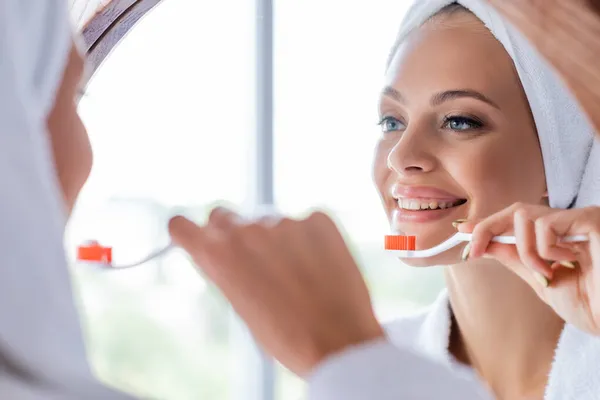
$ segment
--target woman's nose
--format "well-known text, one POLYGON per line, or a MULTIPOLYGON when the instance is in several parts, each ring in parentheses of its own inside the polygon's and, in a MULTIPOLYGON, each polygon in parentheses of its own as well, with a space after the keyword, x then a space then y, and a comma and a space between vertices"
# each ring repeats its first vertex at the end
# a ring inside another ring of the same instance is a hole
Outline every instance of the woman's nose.
POLYGON ((432 144, 428 142, 425 136, 422 132, 410 132, 406 131, 388 154, 387 163, 388 168, 400 175, 410 175, 430 172, 434 169, 437 162, 432 144))

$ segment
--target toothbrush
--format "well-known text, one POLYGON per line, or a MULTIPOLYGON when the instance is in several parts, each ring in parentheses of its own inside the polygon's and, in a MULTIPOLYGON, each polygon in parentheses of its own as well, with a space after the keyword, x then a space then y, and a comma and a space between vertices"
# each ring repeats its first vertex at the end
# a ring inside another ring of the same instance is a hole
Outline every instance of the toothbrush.
MULTIPOLYGON (((395 255, 400 258, 428 258, 442 253, 464 242, 470 242, 472 239, 472 234, 458 232, 445 241, 431 248, 423 250, 416 250, 416 236, 400 235, 386 235, 384 244, 385 250, 395 255)), ((136 267, 164 255, 170 250, 175 247, 173 243, 170 243, 166 246, 133 263, 118 265, 112 264, 112 247, 106 247, 101 245, 96 241, 89 241, 77 248, 77 261, 93 263, 105 270, 121 270, 136 267)), ((587 242, 589 238, 585 235, 574 235, 560 238, 559 241, 563 243, 574 243, 587 242)), ((496 236, 490 241, 505 244, 516 244, 516 238, 513 236, 496 236)))
MULTIPOLYGON (((472 234, 458 232, 445 241, 431 248, 422 250, 416 250, 416 237, 403 235, 389 235, 385 236, 385 250, 395 255, 400 258, 428 258, 442 253, 464 242, 470 242, 472 239, 472 234)), ((589 238, 585 235, 576 235, 572 236, 564 236, 558 240, 563 243, 572 243, 587 242, 589 238)), ((516 244, 516 238, 513 236, 496 236, 492 238, 492 242, 507 244, 516 244)))
POLYGON ((166 246, 133 263, 118 265, 114 265, 112 262, 112 247, 101 246, 97 241, 88 241, 77 248, 77 261, 92 263, 100 267, 105 270, 119 270, 132 268, 143 264, 163 255, 173 248, 174 248, 174 244, 170 243, 166 246))

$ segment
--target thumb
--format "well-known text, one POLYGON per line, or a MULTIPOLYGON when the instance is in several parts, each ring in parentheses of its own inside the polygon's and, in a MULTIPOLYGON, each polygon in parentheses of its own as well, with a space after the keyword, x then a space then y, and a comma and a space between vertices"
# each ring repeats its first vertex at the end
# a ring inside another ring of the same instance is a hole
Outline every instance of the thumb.
POLYGON ((506 266, 510 269, 514 270, 518 268, 522 265, 517 249, 514 245, 498 243, 493 242, 488 245, 482 258, 488 258, 495 259, 506 266))
POLYGON ((188 219, 182 216, 175 216, 169 221, 168 230, 173 242, 177 245, 181 247, 189 253, 191 253, 194 248, 199 246, 203 241, 203 229, 188 219))
POLYGON ((458 232, 465 233, 472 233, 475 227, 481 220, 477 220, 473 219, 475 220, 470 220, 462 221, 464 220, 455 221, 455 226, 458 232))

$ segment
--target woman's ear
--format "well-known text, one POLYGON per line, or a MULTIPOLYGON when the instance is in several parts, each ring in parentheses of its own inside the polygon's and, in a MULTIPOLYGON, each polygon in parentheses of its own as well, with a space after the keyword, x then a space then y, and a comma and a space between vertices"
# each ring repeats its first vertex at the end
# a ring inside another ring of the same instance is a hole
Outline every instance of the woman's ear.
POLYGON ((72 46, 67 64, 63 73, 62 81, 56 93, 54 105, 47 119, 48 132, 50 136, 50 142, 57 175, 67 207, 69 211, 73 208, 78 196, 90 173, 92 164, 92 155, 91 146, 87 132, 78 114, 75 99, 77 95, 85 64, 84 59, 75 46, 72 46))

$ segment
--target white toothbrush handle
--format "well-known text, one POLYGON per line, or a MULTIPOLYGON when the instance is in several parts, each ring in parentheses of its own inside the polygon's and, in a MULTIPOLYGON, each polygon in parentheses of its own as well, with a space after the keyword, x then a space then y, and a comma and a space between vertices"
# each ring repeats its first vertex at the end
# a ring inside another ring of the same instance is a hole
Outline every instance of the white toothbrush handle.
POLYGON ((96 262, 88 262, 86 263, 95 265, 103 270, 120 270, 127 269, 135 267, 142 265, 147 262, 159 257, 163 255, 173 248, 175 244, 171 243, 170 244, 162 248, 135 262, 127 264, 117 265, 112 264, 108 263, 96 262))
MULTIPOLYGON (((470 242, 472 239, 472 234, 458 232, 447 240, 429 249, 419 250, 386 250, 400 258, 428 258, 442 253, 464 242, 470 242)), ((559 242, 566 243, 588 242, 589 238, 585 235, 572 235, 559 238, 559 242)), ((496 236, 492 238, 492 242, 507 244, 516 244, 516 240, 515 236, 496 236)))
POLYGON ((115 269, 120 269, 136 267, 163 255, 173 248, 174 246, 171 242, 170 244, 161 249, 158 250, 150 254, 144 258, 134 263, 127 264, 123 265, 113 265, 112 268, 115 269))
MULTIPOLYGON (((590 239, 585 235, 573 235, 571 236, 567 236, 559 238, 558 242, 567 243, 571 243, 586 242, 590 239)), ((492 240, 493 242, 505 244, 516 244, 516 240, 515 236, 495 236, 492 240)))

